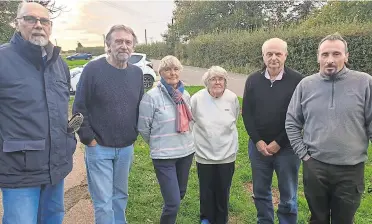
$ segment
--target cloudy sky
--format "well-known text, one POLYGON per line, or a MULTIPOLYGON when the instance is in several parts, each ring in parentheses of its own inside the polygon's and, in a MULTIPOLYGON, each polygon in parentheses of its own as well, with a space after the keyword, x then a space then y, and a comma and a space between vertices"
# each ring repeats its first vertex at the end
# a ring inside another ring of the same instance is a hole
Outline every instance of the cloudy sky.
POLYGON ((162 41, 161 34, 165 32, 167 28, 167 24, 171 22, 172 12, 175 6, 172 0, 139 0, 135 1, 117 0, 110 0, 106 1, 96 0, 55 0, 58 5, 65 5, 66 9, 62 14, 53 20, 53 34, 51 38, 53 42, 57 41, 58 45, 62 46, 63 50, 75 49, 78 41, 84 46, 103 46, 103 34, 107 33, 110 27, 115 24, 124 24, 130 26, 138 36, 140 44, 145 42, 145 29, 147 32, 147 38, 148 42, 157 41, 162 41))

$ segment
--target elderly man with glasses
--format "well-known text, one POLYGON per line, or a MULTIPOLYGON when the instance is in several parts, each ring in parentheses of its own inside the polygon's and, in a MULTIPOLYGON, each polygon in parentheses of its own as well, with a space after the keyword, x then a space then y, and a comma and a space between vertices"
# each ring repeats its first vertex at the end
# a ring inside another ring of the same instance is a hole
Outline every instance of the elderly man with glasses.
POLYGON ((4 215, 2 220, 2 224, 42 224, 46 223, 61 224, 64 216, 64 179, 72 169, 72 158, 76 145, 76 140, 73 134, 68 132, 68 118, 69 86, 70 78, 68 68, 59 55, 61 49, 52 45, 49 40, 52 27, 48 10, 40 4, 23 2, 19 6, 15 21, 16 31, 9 44, 0 45, 0 182, 3 198, 4 215))

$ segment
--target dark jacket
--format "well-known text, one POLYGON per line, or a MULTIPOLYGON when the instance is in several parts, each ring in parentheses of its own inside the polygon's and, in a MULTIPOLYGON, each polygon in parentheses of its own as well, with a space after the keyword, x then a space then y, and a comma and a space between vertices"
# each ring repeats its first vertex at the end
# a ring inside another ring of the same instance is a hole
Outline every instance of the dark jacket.
POLYGON ((285 66, 284 71, 283 78, 272 83, 265 76, 266 69, 255 72, 253 74, 249 75, 246 81, 242 109, 242 115, 245 127, 252 141, 256 144, 258 141, 263 140, 268 144, 275 140, 281 147, 285 147, 290 146, 287 134, 286 135, 285 124, 286 114, 290 100, 296 87, 303 77, 300 73, 285 66))
POLYGON ((91 61, 84 68, 77 89, 73 109, 74 114, 78 112, 83 114, 85 118, 83 124, 78 132, 81 142, 87 146, 94 138, 99 145, 117 148, 125 147, 133 144, 137 138, 138 134, 137 125, 139 109, 139 104, 144 93, 142 70, 137 66, 130 64, 124 69, 118 69, 109 64, 105 57, 91 61))
POLYGON ((76 145, 76 140, 73 134, 67 134, 69 94, 69 85, 70 79, 68 67, 59 55, 61 49, 50 44, 45 47, 49 60, 44 64, 42 57, 41 47, 34 45, 23 39, 19 33, 15 33, 10 43, 0 46, 0 187, 14 188, 36 186, 44 184, 54 184, 65 178, 72 169, 72 158, 76 145))

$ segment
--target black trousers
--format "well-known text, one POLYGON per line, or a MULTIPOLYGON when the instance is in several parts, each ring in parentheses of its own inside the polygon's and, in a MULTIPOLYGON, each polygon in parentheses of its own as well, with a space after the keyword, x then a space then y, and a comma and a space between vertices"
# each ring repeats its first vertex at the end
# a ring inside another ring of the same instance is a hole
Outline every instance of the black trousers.
POLYGON ((164 204, 160 220, 160 224, 172 224, 176 223, 177 216, 180 206, 181 201, 184 197, 186 193, 189 174, 189 172, 193 159, 194 154, 191 154, 185 157, 174 159, 153 159, 153 163, 156 175, 159 183, 162 196, 163 196, 164 204))
POLYGON ((212 224, 226 224, 228 221, 228 209, 230 189, 235 168, 235 162, 224 164, 203 164, 197 163, 197 169, 199 181, 200 199, 200 220, 207 219, 212 224))
POLYGON ((310 224, 352 224, 353 222, 355 213, 360 205, 362 193, 364 192, 364 163, 360 163, 352 166, 343 166, 327 164, 311 158, 309 160, 303 163, 303 179, 305 196, 311 213, 310 224))

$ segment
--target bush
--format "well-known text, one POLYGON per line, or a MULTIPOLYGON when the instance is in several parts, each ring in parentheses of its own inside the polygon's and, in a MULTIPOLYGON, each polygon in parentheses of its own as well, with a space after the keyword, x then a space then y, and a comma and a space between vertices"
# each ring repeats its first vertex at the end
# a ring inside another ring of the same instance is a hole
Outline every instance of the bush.
MULTIPOLYGON (((184 64, 207 68, 213 65, 219 65, 231 71, 247 74, 263 67, 261 48, 264 41, 273 37, 278 37, 283 39, 288 42, 288 48, 289 54, 287 60, 287 65, 307 75, 313 74, 319 70, 317 62, 317 50, 319 41, 327 35, 338 32, 345 38, 348 43, 349 51, 349 68, 366 72, 372 75, 372 63, 367 63, 372 56, 371 45, 372 47, 372 23, 359 23, 355 22, 346 24, 333 24, 310 27, 306 26, 300 26, 270 30, 259 30, 254 32, 242 31, 238 31, 226 33, 201 35, 192 40, 187 44, 178 44, 175 48, 175 56, 179 57, 184 64)), ((156 44, 141 46, 141 51, 148 54, 153 58, 159 59, 170 52, 165 43, 156 43, 156 44)))
POLYGON ((218 35, 207 34, 196 38, 190 41, 187 47, 187 63, 202 67, 209 67, 212 65, 220 65, 237 72, 242 72, 247 74, 262 67, 263 65, 261 49, 263 42, 268 39, 274 37, 278 37, 283 39, 288 42, 288 48, 289 54, 287 60, 287 65, 301 72, 306 75, 312 74, 318 71, 317 56, 316 57, 318 44, 322 38, 329 34, 336 32, 341 33, 348 43, 350 56, 349 61, 351 68, 372 74, 372 64, 367 62, 372 55, 370 47, 372 44, 372 23, 359 24, 351 23, 349 24, 335 25, 307 28, 298 27, 285 29, 279 29, 268 31, 261 30, 256 32, 244 32, 226 33, 218 35))
POLYGON ((135 52, 141 53, 145 53, 150 58, 156 59, 160 59, 165 56, 174 54, 174 50, 172 50, 172 47, 168 45, 164 42, 156 42, 158 43, 154 43, 146 45, 145 44, 137 45, 135 48, 135 52))

